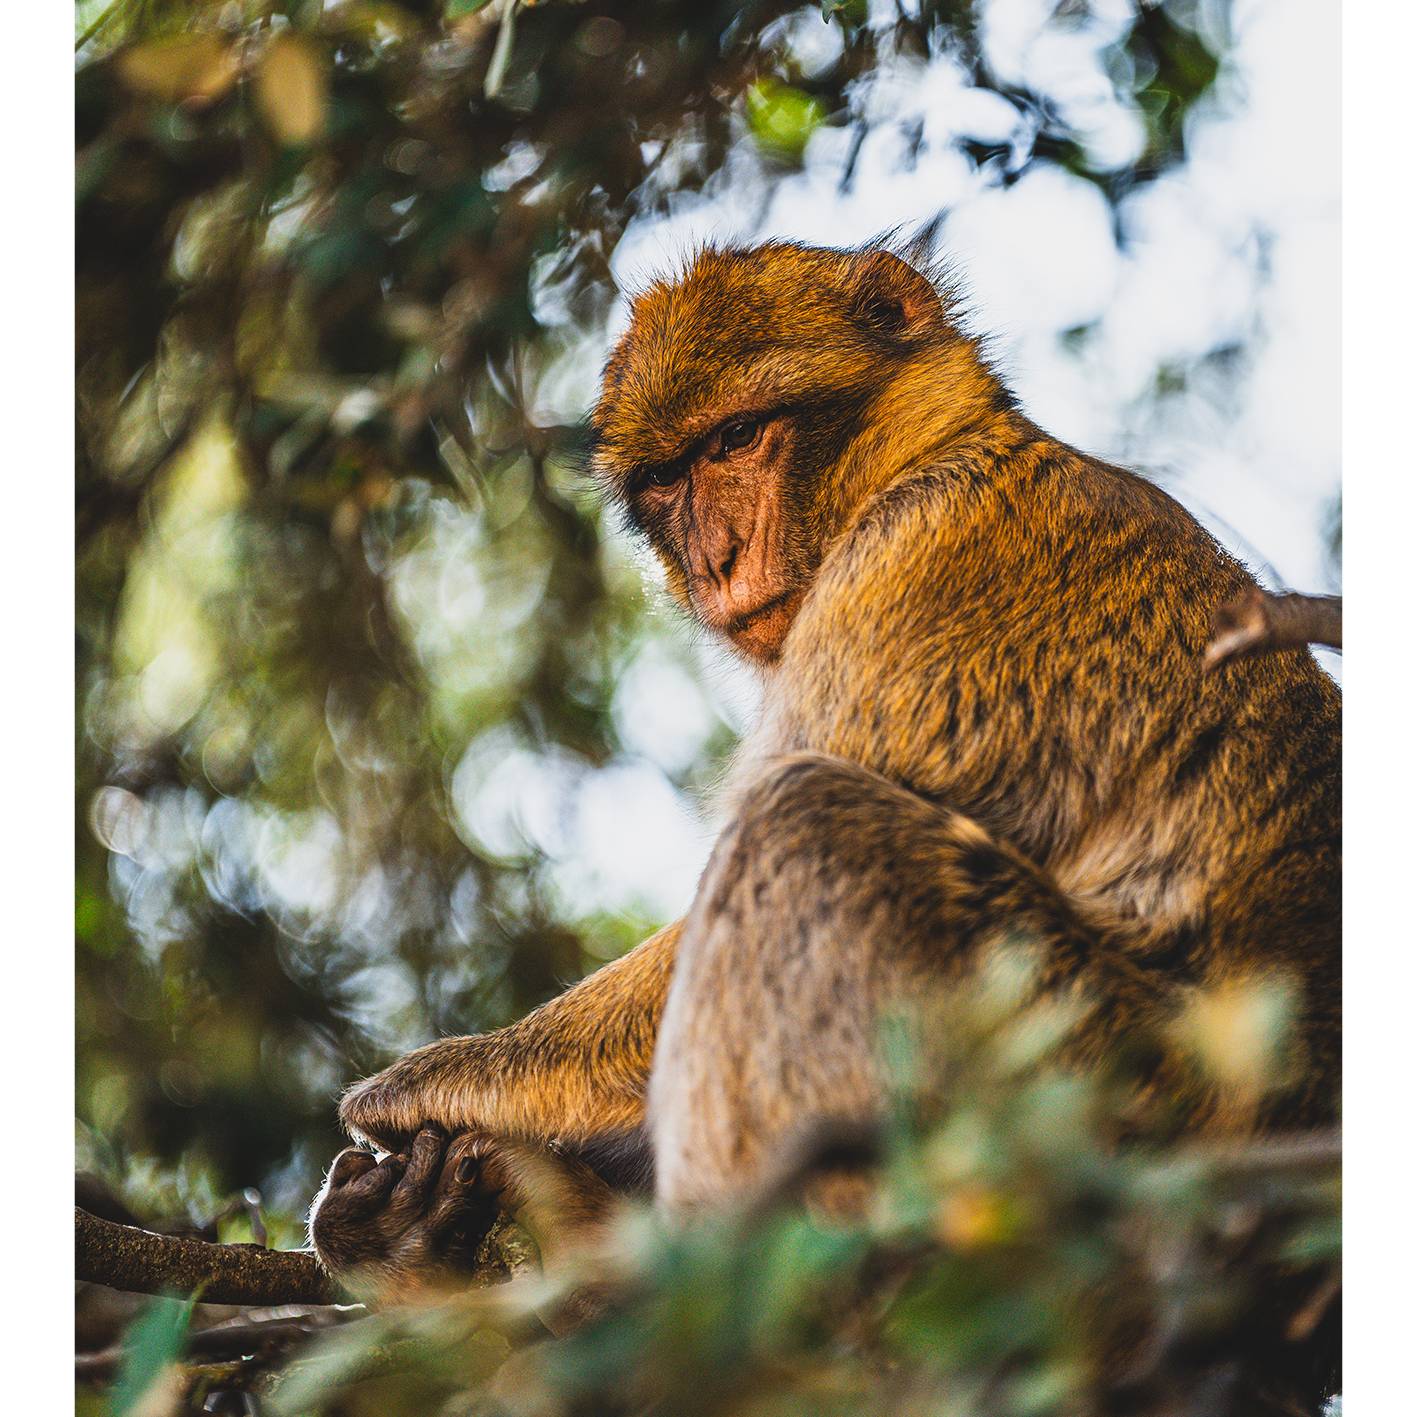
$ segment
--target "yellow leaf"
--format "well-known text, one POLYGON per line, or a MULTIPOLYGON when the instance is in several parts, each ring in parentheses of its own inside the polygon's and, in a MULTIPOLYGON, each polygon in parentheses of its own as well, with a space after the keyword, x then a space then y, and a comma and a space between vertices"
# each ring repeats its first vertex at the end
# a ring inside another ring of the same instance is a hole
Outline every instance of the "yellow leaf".
POLYGON ((303 145, 313 142, 325 132, 328 106, 328 72, 323 56, 314 44, 300 36, 286 32, 276 36, 266 48, 256 79, 255 96, 258 107, 276 137, 288 145, 303 145))
POLYGON ((117 58, 118 72, 128 86, 141 94, 167 102, 190 101, 211 102, 226 92, 237 78, 238 61, 235 49, 213 33, 151 40, 125 49, 117 58))
POLYGON ((1011 1237, 1017 1228, 1016 1219, 1005 1197, 979 1184, 968 1184, 955 1189, 943 1198, 937 1209, 934 1228, 938 1237, 954 1250, 963 1253, 975 1252, 998 1244, 1011 1237))
POLYGON ((1231 1101, 1251 1104, 1284 1080, 1287 1066, 1292 1064, 1293 1030, 1297 993, 1293 980, 1282 974, 1264 978, 1236 978, 1224 980, 1196 993, 1173 1025, 1181 1044, 1231 1101))

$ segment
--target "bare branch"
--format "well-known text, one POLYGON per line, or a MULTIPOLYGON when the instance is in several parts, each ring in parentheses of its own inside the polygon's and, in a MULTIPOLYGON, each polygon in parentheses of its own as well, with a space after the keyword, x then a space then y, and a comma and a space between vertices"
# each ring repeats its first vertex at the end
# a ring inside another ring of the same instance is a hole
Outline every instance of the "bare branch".
POLYGON ((267 1250, 255 1245, 221 1245, 181 1237, 167 1236, 101 1219, 76 1207, 76 1278, 134 1292, 191 1294, 199 1288, 204 1302, 265 1305, 289 1303, 328 1304, 347 1302, 312 1252, 267 1250))
MULTIPOLYGON (((267 1361, 280 1358, 316 1334, 362 1313, 359 1308, 337 1309, 322 1307, 293 1313, 291 1317, 235 1319, 204 1329, 189 1332, 184 1343, 184 1351, 188 1359, 197 1362, 252 1360, 267 1361)), ((96 1352, 77 1354, 75 1361, 76 1378, 92 1382, 110 1381, 119 1369, 126 1351, 121 1343, 96 1352)))
POLYGON ((1342 1167, 1342 1135, 1334 1129, 1282 1134, 1239 1142, 1196 1142, 1178 1152, 1178 1156, 1201 1164, 1211 1175, 1234 1179, 1267 1178, 1286 1173, 1299 1173, 1336 1176, 1342 1167))
POLYGON ((1315 644, 1342 650, 1342 597, 1293 594, 1272 594, 1254 586, 1242 596, 1220 607, 1214 614, 1212 629, 1213 637, 1205 652, 1204 667, 1208 672, 1233 659, 1315 644))

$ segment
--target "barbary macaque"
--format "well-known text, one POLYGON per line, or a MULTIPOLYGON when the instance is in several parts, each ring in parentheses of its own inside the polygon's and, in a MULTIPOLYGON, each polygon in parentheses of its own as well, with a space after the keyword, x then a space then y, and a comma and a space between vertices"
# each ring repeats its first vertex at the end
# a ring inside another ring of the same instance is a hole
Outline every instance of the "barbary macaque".
POLYGON ((311 1221, 326 1264, 391 1296, 457 1280, 469 1239, 496 1206, 528 1205, 548 1241, 593 1223, 648 1149, 656 1204, 674 1216, 750 1198, 790 1140, 809 1125, 872 1118, 884 1097, 878 1030, 892 1004, 959 977, 1002 935, 1031 940, 1041 955, 1041 987, 1086 999, 1078 1054, 1100 1056, 1132 1029, 1161 1029, 1197 988, 1282 977, 1297 991, 1301 1066, 1291 1085, 1241 1117, 1218 1092, 1188 1084, 1180 1105, 1198 1133, 1329 1123, 1337 1111, 1340 1001, 1340 692, 1303 648, 1203 670, 1212 613, 1255 583, 1186 510, 1149 481, 1060 443, 1030 422, 963 328, 951 292, 914 258, 879 244, 848 251, 775 244, 700 252, 680 275, 644 290, 607 366, 592 422, 594 474, 663 563, 674 599, 761 672, 762 709, 729 774, 726 823, 685 917, 508 1028, 422 1047, 346 1092, 339 1113, 351 1135, 392 1155, 347 1151, 336 1161, 311 1221))

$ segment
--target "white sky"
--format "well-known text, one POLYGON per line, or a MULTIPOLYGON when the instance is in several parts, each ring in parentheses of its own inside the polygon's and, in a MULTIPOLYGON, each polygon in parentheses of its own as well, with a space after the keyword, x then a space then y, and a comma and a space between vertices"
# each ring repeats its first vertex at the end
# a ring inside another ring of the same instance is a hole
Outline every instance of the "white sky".
MULTIPOLYGON (((1035 418, 1060 437, 1159 475, 1260 571, 1271 566, 1286 583, 1311 589, 1328 584, 1320 526, 1338 487, 1339 179, 1336 7, 1321 0, 1236 0, 1234 49, 1217 97, 1191 124, 1188 163, 1123 204, 1127 249, 1115 246, 1107 205, 1091 184, 1050 165, 1036 166, 1009 190, 989 186, 952 145, 961 130, 985 138, 1007 137, 1007 104, 966 89, 950 64, 942 61, 890 82, 872 106, 925 123, 925 145, 914 171, 900 168, 898 125, 884 124, 866 141, 849 195, 836 190, 847 133, 823 129, 812 142, 805 172, 781 184, 761 222, 751 162, 737 162, 704 195, 685 194, 671 218, 632 226, 613 257, 616 279, 633 289, 703 238, 784 236, 842 246, 948 210, 941 243, 962 277, 978 327, 994 336, 1003 369, 1035 418), (1195 390, 1164 419, 1139 427, 1133 402, 1148 389, 1158 368, 1255 336, 1239 382, 1195 390), (1097 321, 1100 329, 1080 357, 1060 344, 1063 330, 1097 321), (1267 274, 1258 265, 1259 240, 1267 247, 1267 274)), ((1026 77, 1091 129, 1093 151, 1129 155, 1137 139, 1135 121, 1113 102, 1096 54, 1114 31, 1104 21, 1072 34, 1038 27, 1051 6, 1039 0, 994 0, 985 10, 990 57, 1002 77, 1026 77)))

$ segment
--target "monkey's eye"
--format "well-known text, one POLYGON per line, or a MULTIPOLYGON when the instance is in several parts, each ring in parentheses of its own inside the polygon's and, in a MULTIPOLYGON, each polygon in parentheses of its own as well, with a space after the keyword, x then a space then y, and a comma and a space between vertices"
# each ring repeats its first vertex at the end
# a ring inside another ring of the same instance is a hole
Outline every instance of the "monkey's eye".
POLYGON ((662 490, 674 486, 682 479, 683 473, 681 466, 673 464, 665 464, 650 469, 645 475, 644 481, 646 485, 662 490))
POLYGON ((720 443, 721 452, 725 454, 745 449, 755 443, 761 431, 762 425, 758 419, 742 418, 729 423, 721 430, 720 443))

